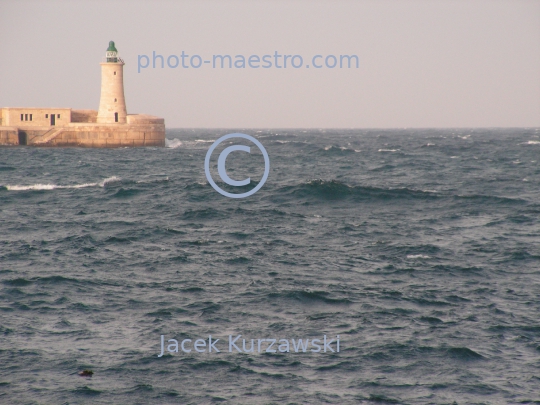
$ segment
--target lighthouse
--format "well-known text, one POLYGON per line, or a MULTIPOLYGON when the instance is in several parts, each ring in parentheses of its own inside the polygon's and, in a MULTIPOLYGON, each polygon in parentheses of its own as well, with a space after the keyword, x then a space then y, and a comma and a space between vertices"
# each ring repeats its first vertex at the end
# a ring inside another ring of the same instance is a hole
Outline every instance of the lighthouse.
POLYGON ((123 82, 123 69, 124 63, 122 59, 118 57, 118 52, 113 41, 109 41, 109 46, 106 52, 106 61, 101 63, 101 94, 99 108, 97 118, 97 123, 103 123, 112 124, 116 123, 125 124, 127 119, 127 112, 125 102, 123 82))
POLYGON ((110 41, 105 58, 101 64, 101 92, 99 110, 63 108, 47 108, 13 107, 0 108, 0 145, 12 145, 64 147, 68 146, 77 147, 109 148, 122 147, 165 147, 165 123, 163 118, 147 114, 127 114, 124 95, 123 78, 124 61, 118 57, 118 52, 113 41, 110 41))

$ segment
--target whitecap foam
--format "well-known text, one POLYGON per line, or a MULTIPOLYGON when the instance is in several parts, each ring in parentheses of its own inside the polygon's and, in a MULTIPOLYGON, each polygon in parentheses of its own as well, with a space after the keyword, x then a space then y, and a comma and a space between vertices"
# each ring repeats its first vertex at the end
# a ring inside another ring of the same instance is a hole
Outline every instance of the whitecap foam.
POLYGON ((177 138, 169 139, 166 138, 165 141, 165 146, 168 148, 177 148, 181 146, 182 144, 182 142, 178 139, 177 138))
POLYGON ((379 149, 378 152, 396 152, 399 150, 395 149, 379 149))
POLYGON ((417 255, 407 255, 407 259, 430 259, 430 256, 419 254, 415 254, 417 255))
POLYGON ((101 182, 99 184, 100 187, 104 187, 108 185, 109 184, 122 181, 121 180, 121 178, 116 176, 113 176, 105 179, 101 182))
POLYGON ((5 185, 6 189, 12 191, 22 191, 31 190, 35 191, 42 190, 67 189, 74 189, 97 186, 97 183, 86 183, 82 184, 64 186, 53 184, 44 184, 22 185, 5 185))
POLYGON ((53 184, 36 184, 32 185, 7 185, 5 186, 7 190, 14 191, 36 190, 52 190, 58 187, 57 185, 53 184))
POLYGON ((112 176, 103 180, 102 182, 96 183, 86 183, 70 185, 44 184, 39 183, 30 185, 6 185, 4 186, 7 190, 12 191, 37 191, 44 190, 67 189, 78 189, 90 187, 104 187, 109 184, 120 181, 122 179, 116 176, 112 176))
MULTIPOLYGON (((306 144, 308 143, 303 141, 289 140, 275 140, 276 143, 284 144, 291 143, 299 143, 306 144)), ((323 149, 327 150, 329 149, 325 148, 323 149)), ((328 148, 330 148, 329 146, 328 148)))
POLYGON ((536 145, 540 144, 540 141, 533 140, 529 140, 529 141, 521 143, 519 144, 522 145, 536 145))
POLYGON ((89 187, 93 187, 97 185, 97 183, 83 183, 85 184, 80 184, 68 186, 60 186, 57 188, 69 188, 76 189, 89 187))

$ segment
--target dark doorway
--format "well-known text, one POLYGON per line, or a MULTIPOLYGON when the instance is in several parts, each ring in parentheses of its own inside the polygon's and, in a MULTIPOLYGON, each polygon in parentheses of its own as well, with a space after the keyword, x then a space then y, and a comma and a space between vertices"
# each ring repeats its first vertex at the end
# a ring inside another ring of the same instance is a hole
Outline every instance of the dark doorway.
POLYGON ((55 125, 55 116, 56 118, 55 114, 50 114, 50 125, 53 126, 55 125))
POLYGON ((19 131, 18 133, 18 137, 19 145, 27 145, 27 133, 23 131, 19 131))
POLYGON ((119 113, 115 112, 115 122, 118 122, 118 114, 119 113))

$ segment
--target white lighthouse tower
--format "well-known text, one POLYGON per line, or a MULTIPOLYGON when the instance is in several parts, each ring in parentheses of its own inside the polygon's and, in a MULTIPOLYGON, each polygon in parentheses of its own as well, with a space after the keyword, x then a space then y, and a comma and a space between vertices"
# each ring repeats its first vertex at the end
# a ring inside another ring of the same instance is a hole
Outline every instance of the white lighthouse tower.
POLYGON ((101 81, 101 94, 99 108, 97 118, 97 123, 126 123, 127 113, 124 94, 123 79, 123 69, 124 63, 122 59, 118 57, 118 52, 113 41, 110 41, 106 54, 106 62, 100 63, 102 76, 101 81))

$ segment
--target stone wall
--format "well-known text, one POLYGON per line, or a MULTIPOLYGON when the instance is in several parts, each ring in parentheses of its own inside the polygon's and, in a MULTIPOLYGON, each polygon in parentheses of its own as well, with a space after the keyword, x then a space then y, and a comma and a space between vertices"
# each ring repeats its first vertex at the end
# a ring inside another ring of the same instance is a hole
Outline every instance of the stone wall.
POLYGON ((71 122, 76 123, 82 123, 80 122, 89 123, 96 123, 97 119, 97 114, 99 113, 95 110, 72 110, 71 117, 71 122))
POLYGON ((55 125, 62 126, 71 122, 71 108, 28 108, 9 107, 5 108, 2 108, 2 126, 51 126, 51 115, 55 114, 55 125))
POLYGON ((78 124, 72 124, 66 128, 56 137, 46 144, 40 145, 39 146, 65 147, 69 146, 76 147, 95 147, 99 148, 116 147, 133 147, 150 146, 165 147, 165 127, 163 124, 149 125, 132 125, 126 124, 120 125, 78 124))
POLYGON ((160 124, 164 125, 164 119, 162 118, 157 117, 145 114, 128 114, 127 118, 127 122, 128 124, 137 125, 145 125, 152 124, 150 125, 160 124))
POLYGON ((16 127, 9 127, 5 126, 0 128, 0 145, 19 145, 18 130, 16 127))
MULTIPOLYGON (((46 134, 51 128, 51 127, 33 127, 35 128, 27 127, 22 127, 24 128, 19 127, 18 129, 19 135, 26 137, 26 145, 31 145, 42 138, 42 135, 46 134)), ((19 142, 25 138, 19 137, 19 142)))
MULTIPOLYGON (((141 114, 127 115, 128 124, 101 124, 93 122, 74 122, 59 126, 32 126, 26 125, 22 126, 0 126, 0 145, 17 145, 63 147, 94 147, 98 148, 117 147, 135 147, 150 146, 165 147, 165 128, 164 119, 149 115, 141 114)), ((98 113, 94 110, 73 110, 73 116, 74 120, 95 120, 98 113)))

